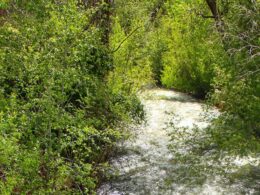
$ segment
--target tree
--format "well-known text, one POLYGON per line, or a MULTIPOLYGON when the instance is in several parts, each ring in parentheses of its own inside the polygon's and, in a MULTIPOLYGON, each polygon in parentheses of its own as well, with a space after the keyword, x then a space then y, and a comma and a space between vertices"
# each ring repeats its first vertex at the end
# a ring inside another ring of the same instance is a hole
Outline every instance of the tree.
POLYGON ((219 11, 217 7, 217 3, 216 0, 206 0, 206 2, 212 14, 213 18, 217 21, 221 20, 220 19, 220 16, 219 11))
POLYGON ((105 45, 109 46, 109 35, 111 31, 111 18, 112 12, 113 0, 91 0, 89 1, 85 0, 81 0, 83 1, 79 1, 79 3, 84 5, 87 9, 92 9, 93 11, 89 24, 86 28, 87 29, 92 25, 94 25, 101 30, 102 36, 102 41, 105 45))

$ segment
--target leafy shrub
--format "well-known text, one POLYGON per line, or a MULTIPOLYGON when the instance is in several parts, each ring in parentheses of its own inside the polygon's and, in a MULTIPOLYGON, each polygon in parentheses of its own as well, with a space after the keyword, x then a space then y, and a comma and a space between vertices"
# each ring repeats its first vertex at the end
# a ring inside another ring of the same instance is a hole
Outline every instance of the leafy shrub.
POLYGON ((85 8, 78 6, 77 0, 61 1, 36 1, 32 0, 26 1, 19 1, 10 1, 9 8, 10 12, 0 29, 0 87, 0 125, 1 129, 0 138, 0 191, 4 194, 13 194, 29 193, 38 194, 45 193, 90 194, 94 192, 99 177, 98 170, 111 151, 112 147, 121 136, 121 131, 117 131, 117 123, 141 115, 142 109, 139 102, 133 94, 119 90, 114 90, 107 80, 108 73, 113 71, 112 60, 109 49, 101 43, 101 35, 96 28, 85 29, 88 19, 85 8))
MULTIPOLYGON (((259 26, 258 17, 259 19, 259 2, 253 1, 242 1, 231 1, 228 7, 229 12, 223 16, 225 24, 224 29, 225 31, 223 43, 229 56, 230 63, 224 67, 223 63, 219 68, 215 78, 214 79, 214 91, 211 97, 211 100, 213 104, 219 105, 224 113, 219 119, 215 121, 215 125, 211 130, 214 139, 218 144, 222 148, 228 149, 230 151, 242 154, 246 154, 251 151, 259 152, 259 145, 260 125, 259 120, 260 106, 259 101, 260 93, 259 86, 260 81, 259 74, 259 64, 260 60, 259 53, 259 30, 257 30, 259 26)), ((223 6, 228 6, 224 4, 223 6)))
POLYGON ((198 16, 195 10, 200 8, 200 2, 195 3, 179 2, 172 5, 168 5, 168 9, 169 15, 162 20, 162 27, 164 36, 169 37, 168 46, 168 51, 163 56, 163 60, 164 70, 161 78, 163 85, 169 88, 173 88, 194 94, 196 96, 201 97, 205 97, 208 92, 212 89, 212 80, 215 74, 215 68, 222 64, 226 64, 225 60, 225 55, 223 47, 218 43, 211 41, 215 39, 219 40, 218 33, 212 27, 215 22, 198 16))

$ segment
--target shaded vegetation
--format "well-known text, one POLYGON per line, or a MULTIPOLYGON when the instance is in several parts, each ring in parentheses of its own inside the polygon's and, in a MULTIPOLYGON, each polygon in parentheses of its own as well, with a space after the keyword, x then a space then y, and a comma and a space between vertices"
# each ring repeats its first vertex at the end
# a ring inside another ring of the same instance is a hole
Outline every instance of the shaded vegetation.
POLYGON ((0 139, 0 184, 1 194, 17 194, 26 193, 30 194, 63 193, 92 193, 96 186, 104 161, 111 152, 111 148, 122 135, 118 123, 124 121, 128 121, 136 117, 142 117, 142 108, 138 100, 130 91, 126 91, 122 88, 115 90, 108 80, 108 75, 113 72, 113 57, 108 48, 103 42, 101 29, 94 26, 85 31, 85 28, 89 21, 91 10, 79 5, 77 1, 24 1, 11 1, 4 8, 8 10, 8 14, 1 18, 0 37, 1 48, 0 53, 0 126, 1 130, 0 139))

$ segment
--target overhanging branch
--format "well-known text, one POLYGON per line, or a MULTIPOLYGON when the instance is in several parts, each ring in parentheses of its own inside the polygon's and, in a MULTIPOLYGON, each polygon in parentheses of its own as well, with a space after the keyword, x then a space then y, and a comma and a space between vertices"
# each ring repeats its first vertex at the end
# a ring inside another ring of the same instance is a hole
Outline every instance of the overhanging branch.
POLYGON ((130 37, 140 28, 142 27, 140 26, 136 28, 123 39, 116 48, 117 49, 115 49, 112 51, 113 53, 119 50, 123 43, 130 37))

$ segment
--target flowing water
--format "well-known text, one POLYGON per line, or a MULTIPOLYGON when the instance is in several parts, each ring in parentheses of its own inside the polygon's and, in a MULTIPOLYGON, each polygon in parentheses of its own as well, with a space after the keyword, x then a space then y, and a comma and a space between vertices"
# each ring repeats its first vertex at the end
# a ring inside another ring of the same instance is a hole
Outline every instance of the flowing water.
MULTIPOLYGON (((251 185, 246 185, 241 181, 229 183, 224 176, 215 172, 207 172, 207 168, 202 166, 198 166, 197 158, 190 162, 186 161, 178 162, 178 158, 177 154, 185 154, 191 146, 185 142, 185 138, 190 138, 201 133, 195 132, 192 128, 203 129, 209 124, 211 119, 216 117, 220 114, 217 110, 212 108, 207 110, 203 108, 204 104, 185 94, 168 90, 160 89, 151 89, 144 92, 140 95, 146 114, 146 122, 141 125, 137 125, 131 128, 134 135, 133 138, 126 141, 119 145, 121 152, 111 160, 112 169, 111 173, 111 178, 98 189, 97 194, 102 195, 121 195, 125 194, 148 195, 194 194, 216 195, 221 194, 258 194, 260 185, 259 180, 255 179, 249 181, 251 185), (175 129, 182 129, 190 133, 181 135, 183 139, 173 140, 171 135, 175 133, 175 129), (177 146, 177 150, 170 149, 172 145, 177 146)), ((259 163, 259 159, 255 158, 246 158, 230 157, 228 162, 232 162, 232 167, 241 167, 246 164, 254 165, 259 163)), ((230 172, 231 170, 225 170, 225 163, 216 165, 210 164, 211 153, 205 155, 204 161, 213 171, 217 167, 223 167, 223 171, 230 172)), ((258 168, 255 174, 259 174, 258 168)))

